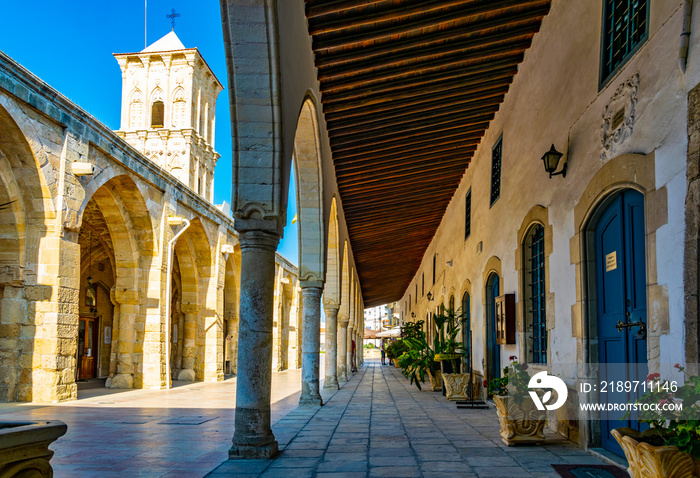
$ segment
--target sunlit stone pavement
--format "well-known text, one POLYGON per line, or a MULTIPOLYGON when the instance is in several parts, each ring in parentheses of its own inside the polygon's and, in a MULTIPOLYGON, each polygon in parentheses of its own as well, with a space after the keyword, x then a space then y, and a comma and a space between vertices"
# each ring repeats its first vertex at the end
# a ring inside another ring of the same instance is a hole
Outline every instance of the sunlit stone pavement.
POLYGON ((453 402, 448 402, 440 393, 418 390, 407 382, 394 367, 382 366, 375 360, 368 360, 365 365, 324 407, 310 410, 295 409, 276 424, 274 430, 283 451, 274 461, 256 460, 228 461, 212 472, 210 476, 277 477, 421 477, 558 477, 550 464, 606 464, 593 455, 551 435, 545 445, 532 447, 506 447, 501 441, 495 409, 483 410, 458 410, 453 402))
POLYGON ((2 420, 61 420, 68 424, 68 433, 52 445, 55 455, 51 462, 57 477, 201 477, 205 476, 268 477, 420 477, 557 477, 550 464, 605 464, 598 458, 552 436, 543 447, 505 447, 500 440, 495 410, 459 410, 439 393, 417 390, 393 367, 379 365, 378 360, 369 359, 356 375, 335 394, 324 391, 325 407, 298 408, 300 370, 273 373, 272 402, 273 430, 283 452, 274 460, 227 460, 232 437, 235 399, 235 377, 219 383, 179 383, 170 391, 144 390, 117 391, 100 388, 80 391, 78 401, 47 406, 12 404, 0 405, 2 420))

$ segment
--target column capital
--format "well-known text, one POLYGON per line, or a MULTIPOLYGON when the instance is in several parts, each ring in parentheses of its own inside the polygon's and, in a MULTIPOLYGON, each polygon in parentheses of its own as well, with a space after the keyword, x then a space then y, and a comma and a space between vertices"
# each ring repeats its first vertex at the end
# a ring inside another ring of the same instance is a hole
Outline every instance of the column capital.
POLYGON ((324 299, 323 304, 324 309, 328 310, 332 310, 339 311, 340 307, 340 304, 336 301, 332 299, 324 299))
POLYGON ((299 285, 303 292, 306 289, 320 289, 322 293, 322 291, 324 286, 324 281, 302 280, 300 282, 299 280, 299 285))
POLYGON ((349 321, 348 317, 342 312, 339 312, 337 319, 338 320, 338 324, 342 326, 342 327, 346 327, 348 325, 349 321))
POLYGON ((281 238, 278 234, 260 230, 245 230, 243 231, 239 231, 239 241, 241 250, 254 249, 271 250, 275 252, 281 238))

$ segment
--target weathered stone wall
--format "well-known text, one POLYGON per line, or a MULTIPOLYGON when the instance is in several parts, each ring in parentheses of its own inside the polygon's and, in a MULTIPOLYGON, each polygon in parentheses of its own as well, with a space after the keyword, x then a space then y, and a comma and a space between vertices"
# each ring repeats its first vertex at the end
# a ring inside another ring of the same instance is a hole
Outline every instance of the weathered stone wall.
MULTIPOLYGON (((107 377, 108 387, 165 388, 167 246, 181 226, 167 225, 167 216, 181 216, 190 220, 190 227, 177 241, 174 251, 179 266, 180 295, 177 314, 184 319, 173 344, 177 363, 170 365, 186 380, 223 380, 226 336, 237 341, 237 327, 240 250, 231 218, 138 152, 89 115, 4 55, 0 59, 0 201, 13 202, 10 211, 2 211, 0 272, 0 401, 53 402, 77 398, 76 375, 79 315, 100 317, 96 355, 98 376, 107 377), (96 307, 86 305, 87 276, 100 285, 96 307), (95 166, 93 175, 79 176, 72 173, 73 162, 88 162, 95 166), (223 288, 235 288, 225 305, 223 288), (105 343, 105 329, 110 328, 111 342, 105 343), (230 271, 225 264, 231 259, 230 271)), ((297 286, 296 269, 281 258, 293 288, 297 286)), ((289 320, 296 321, 295 304, 289 308, 289 320)), ((236 355, 235 344, 228 353, 236 355)))
MULTIPOLYGON (((685 358, 688 364, 695 364, 700 363, 700 291, 700 272, 698 250, 700 246, 700 86, 696 86, 688 93, 688 140, 687 163, 687 193, 685 205, 685 217, 686 221, 684 278, 686 327, 685 342, 685 358)), ((694 370, 697 375, 700 371, 694 370)))
MULTIPOLYGON (((500 293, 515 293, 518 304, 519 335, 515 345, 500 346, 500 364, 508 364, 511 354, 522 358, 526 350, 522 325, 525 317, 522 232, 537 221, 545 228, 548 351, 547 372, 558 374, 574 388, 590 350, 586 326, 591 301, 587 299, 585 235, 590 218, 605 199, 623 188, 633 188, 644 193, 646 217, 648 348, 650 369, 654 370, 697 357, 697 351, 684 353, 686 332, 697 335, 697 328, 685 320, 684 296, 698 288, 683 281, 684 252, 681 241, 685 233, 687 247, 696 247, 695 235, 687 236, 685 222, 692 228, 688 213, 697 214, 686 207, 686 160, 696 149, 687 149, 688 136, 696 133, 686 125, 686 100, 688 93, 700 80, 700 50, 691 48, 688 72, 680 73, 677 58, 682 15, 678 2, 660 1, 651 4, 648 39, 607 84, 599 85, 601 2, 554 2, 524 59, 504 101, 486 133, 416 273, 400 301, 406 319, 412 310, 420 320, 452 295, 460 298, 470 283, 474 371, 482 375, 487 368, 485 284, 493 261, 500 263, 500 293), (490 196, 492 148, 502 136, 503 146, 500 198, 491 205, 490 196), (540 159, 553 143, 569 166, 566 177, 548 177, 540 159), (465 195, 471 189, 471 235, 464 240, 465 195), (437 254, 436 285, 426 282, 425 293, 421 293, 421 276, 432 277, 433 255, 437 254), (623 124, 611 129, 610 117, 624 108, 623 124), (547 212, 536 217, 532 214, 538 207, 547 212), (429 291, 436 298, 430 303, 426 296, 429 291)), ((561 422, 562 432, 585 443, 589 436, 561 422)), ((688 181, 691 185, 696 175, 688 164, 688 181)), ((695 14, 693 29, 700 26, 695 14)), ((691 186, 688 200, 693 203, 691 186)))

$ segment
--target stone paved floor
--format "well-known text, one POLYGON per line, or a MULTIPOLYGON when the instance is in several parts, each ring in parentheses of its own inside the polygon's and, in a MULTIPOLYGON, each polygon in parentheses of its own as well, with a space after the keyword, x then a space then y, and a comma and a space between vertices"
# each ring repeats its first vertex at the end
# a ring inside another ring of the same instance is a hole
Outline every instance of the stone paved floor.
POLYGON ((495 410, 458 410, 453 402, 448 402, 438 393, 418 390, 402 377, 396 368, 381 365, 372 359, 323 407, 314 409, 296 409, 277 422, 273 429, 283 451, 276 460, 228 460, 208 476, 265 477, 342 477, 346 478, 363 477, 557 477, 550 464, 606 464, 596 457, 552 435, 545 445, 532 447, 507 447, 501 442, 495 410))
MULTIPOLYGON (((223 382, 175 382, 173 390, 133 390, 123 391, 100 388, 83 389, 78 391, 79 400, 52 405, 16 404, 0 404, 0 420, 60 420, 68 424, 68 432, 50 447, 56 452, 51 461, 55 478, 170 477, 202 477, 227 459, 233 433, 236 380, 231 378, 223 382)), ((300 387, 300 370, 290 370, 273 374, 272 398, 272 422, 277 422, 297 407, 300 387)))
POLYGON ((272 409, 273 430, 283 452, 274 460, 227 460, 233 429, 235 394, 235 378, 218 383, 181 383, 170 391, 143 390, 117 391, 98 388, 80 391, 78 401, 46 406, 27 404, 0 404, 0 420, 62 420, 68 424, 68 433, 52 445, 55 455, 52 461, 56 478, 73 477, 195 477, 212 476, 303 478, 307 476, 352 478, 381 476, 404 477, 557 477, 550 463, 602 464, 597 458, 554 437, 541 447, 508 448, 501 444, 495 410, 458 410, 438 393, 418 390, 402 377, 396 368, 379 365, 378 359, 369 361, 339 392, 324 391, 325 406, 320 408, 297 408, 300 383, 300 370, 273 373, 272 409))

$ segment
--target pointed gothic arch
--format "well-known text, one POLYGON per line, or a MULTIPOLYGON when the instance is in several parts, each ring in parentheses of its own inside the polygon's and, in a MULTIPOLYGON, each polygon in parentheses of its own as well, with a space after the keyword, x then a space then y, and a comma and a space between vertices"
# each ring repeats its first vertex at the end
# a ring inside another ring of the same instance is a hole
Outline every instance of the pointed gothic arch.
POLYGON ((299 221, 299 280, 304 281, 323 281, 325 277, 325 239, 323 195, 322 162, 318 123, 317 108, 311 97, 307 97, 303 104, 299 115, 294 142, 294 162, 297 185, 297 205, 299 221))

